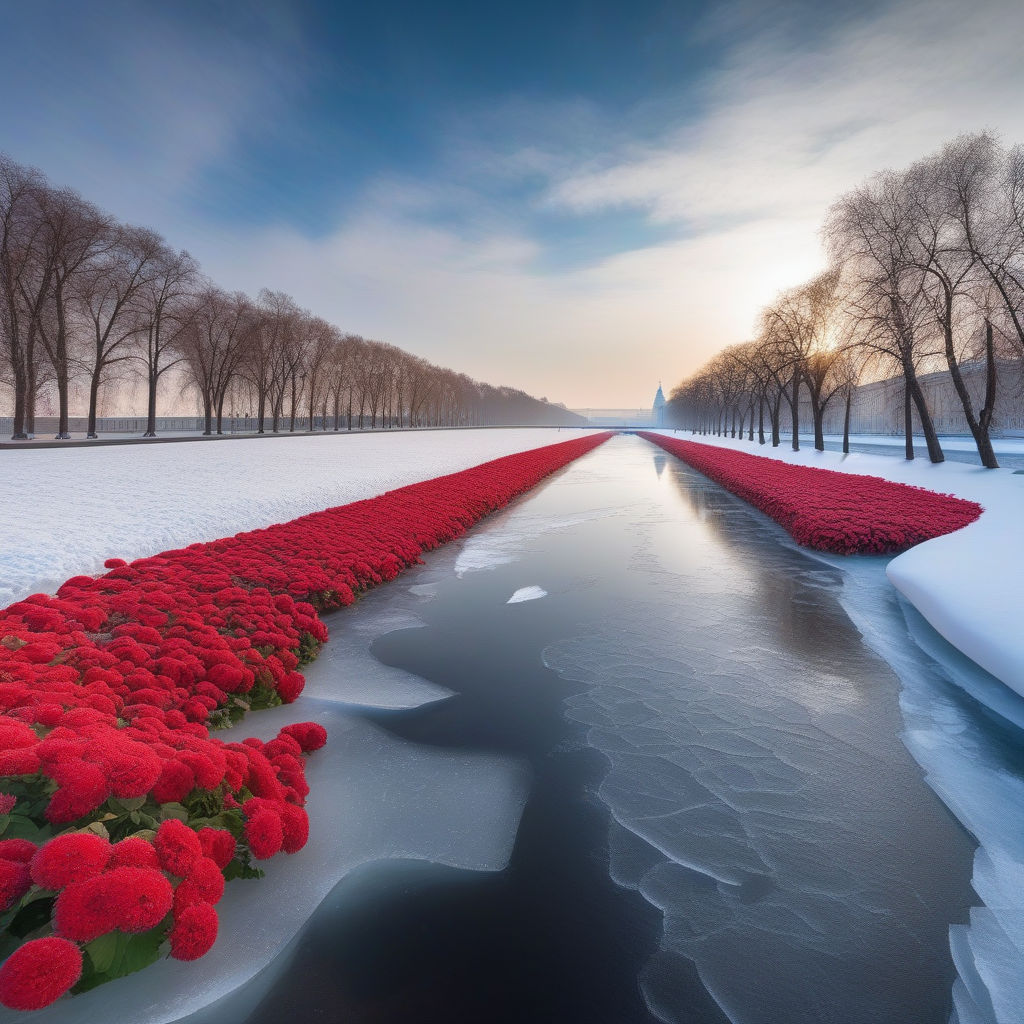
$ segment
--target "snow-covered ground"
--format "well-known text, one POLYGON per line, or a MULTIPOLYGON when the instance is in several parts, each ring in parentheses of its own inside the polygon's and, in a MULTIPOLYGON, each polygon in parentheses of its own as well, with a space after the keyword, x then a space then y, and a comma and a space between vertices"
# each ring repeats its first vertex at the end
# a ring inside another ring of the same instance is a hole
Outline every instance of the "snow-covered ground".
MULTIPOLYGON (((1024 474, 950 462, 935 465, 920 457, 910 462, 898 456, 819 452, 803 446, 799 452, 734 439, 692 435, 687 431, 663 430, 664 434, 778 459, 789 463, 875 476, 977 501, 986 509, 980 519, 960 531, 928 541, 893 559, 887 569, 889 579, 943 637, 984 669, 1024 696, 1024 638, 1021 634, 1019 601, 1024 591, 1024 474)), ((998 447, 1017 451, 1019 438, 998 442, 998 447)))
POLYGON ((111 557, 131 559, 284 521, 311 512, 373 496, 401 486, 464 469, 495 458, 580 436, 580 430, 548 428, 513 428, 239 440, 228 443, 194 443, 0 451, 0 607, 36 592, 52 592, 69 576, 101 572, 104 559, 111 557))

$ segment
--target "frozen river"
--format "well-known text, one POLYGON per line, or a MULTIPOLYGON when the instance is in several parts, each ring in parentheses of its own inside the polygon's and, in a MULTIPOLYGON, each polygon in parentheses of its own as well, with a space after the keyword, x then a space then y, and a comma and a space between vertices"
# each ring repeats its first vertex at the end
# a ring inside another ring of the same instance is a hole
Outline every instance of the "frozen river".
MULTIPOLYGON (((1012 1021, 1014 961, 1011 922, 1024 920, 1010 866, 1021 861, 1020 735, 946 680, 913 639, 878 559, 837 566, 797 550, 771 522, 663 452, 635 437, 616 437, 409 574, 330 620, 332 635, 297 705, 252 717, 241 728, 270 736, 288 719, 317 718, 331 729, 330 745, 309 762, 314 837, 306 851, 273 861, 267 882, 229 885, 221 938, 210 957, 194 965, 163 965, 106 988, 103 1007, 117 989, 126 1020, 270 1024, 281 1019, 416 1024, 626 1024, 661 1021, 677 1024, 933 1024, 1012 1021)), ((36 1018, 57 1022, 89 1019, 90 994, 36 1018)))

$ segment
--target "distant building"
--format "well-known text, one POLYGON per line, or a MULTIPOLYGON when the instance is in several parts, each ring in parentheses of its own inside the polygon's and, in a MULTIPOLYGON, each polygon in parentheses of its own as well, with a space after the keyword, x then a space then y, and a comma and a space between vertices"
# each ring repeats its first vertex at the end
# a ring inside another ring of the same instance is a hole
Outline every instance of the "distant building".
POLYGON ((617 427, 629 429, 643 429, 652 427, 663 427, 665 422, 666 401, 660 382, 651 408, 627 409, 605 409, 583 408, 570 410, 578 415, 585 417, 590 425, 596 427, 617 427))
POLYGON ((665 413, 666 401, 660 381, 654 400, 652 410, 652 424, 656 427, 665 427, 665 413))

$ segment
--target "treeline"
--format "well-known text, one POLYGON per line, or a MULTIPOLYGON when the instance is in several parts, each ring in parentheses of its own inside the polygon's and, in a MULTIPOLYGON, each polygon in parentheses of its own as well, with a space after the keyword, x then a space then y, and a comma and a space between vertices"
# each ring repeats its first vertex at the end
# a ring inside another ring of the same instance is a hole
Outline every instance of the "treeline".
POLYGON ((205 433, 221 432, 225 409, 242 409, 257 420, 259 432, 294 429, 298 417, 340 427, 583 423, 581 417, 515 389, 489 386, 383 343, 347 333, 298 306, 289 295, 265 289, 255 298, 222 290, 203 276, 197 263, 187 252, 173 250, 157 232, 120 223, 70 189, 52 187, 41 173, 0 155, 0 384, 10 390, 15 440, 34 433, 37 406, 43 396, 56 396, 59 437, 67 437, 72 388, 83 384, 88 394, 87 434, 94 437, 103 387, 141 378, 147 394, 147 436, 155 436, 158 401, 170 378, 196 397, 205 417, 205 433))
POLYGON ((903 383, 903 417, 907 458, 912 458, 915 413, 932 462, 944 460, 920 379, 924 373, 947 369, 984 466, 998 467, 991 441, 1000 366, 1022 367, 1024 358, 1024 148, 1004 149, 990 133, 962 136, 903 171, 884 170, 839 199, 830 207, 823 230, 828 259, 827 269, 812 280, 785 291, 761 313, 754 340, 726 348, 671 393, 668 410, 671 422, 696 431, 754 437, 755 423, 761 445, 768 425, 772 446, 780 445, 780 421, 788 418, 794 451, 799 448, 800 404, 810 407, 816 449, 824 450, 823 419, 832 403, 844 403, 844 452, 849 450, 850 409, 855 388, 869 380, 898 377, 903 383), (983 394, 973 393, 968 381, 981 370, 983 394))

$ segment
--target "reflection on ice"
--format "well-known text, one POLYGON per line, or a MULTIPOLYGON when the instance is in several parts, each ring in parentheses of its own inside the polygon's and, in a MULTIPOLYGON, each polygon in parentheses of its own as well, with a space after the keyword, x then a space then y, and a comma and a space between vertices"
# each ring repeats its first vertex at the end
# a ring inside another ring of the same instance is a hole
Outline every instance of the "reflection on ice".
MULTIPOLYGON (((944 1022, 949 1012, 953 971, 948 952, 948 923, 966 918, 970 846, 930 791, 901 743, 897 681, 883 662, 868 651, 838 604, 842 573, 780 546, 772 525, 674 461, 652 473, 647 452, 648 500, 644 515, 628 515, 634 549, 620 591, 607 605, 608 619, 584 635, 548 646, 546 664, 587 687, 568 701, 568 715, 586 726, 588 741, 607 756, 610 768, 598 794, 614 816, 609 840, 612 876, 637 891, 664 913, 663 945, 642 980, 651 1010, 667 1022, 689 1020, 681 966, 690 960, 727 1019, 748 1024, 852 1022, 944 1022)), ((642 471, 630 464, 624 452, 619 458, 620 478, 642 471)))

